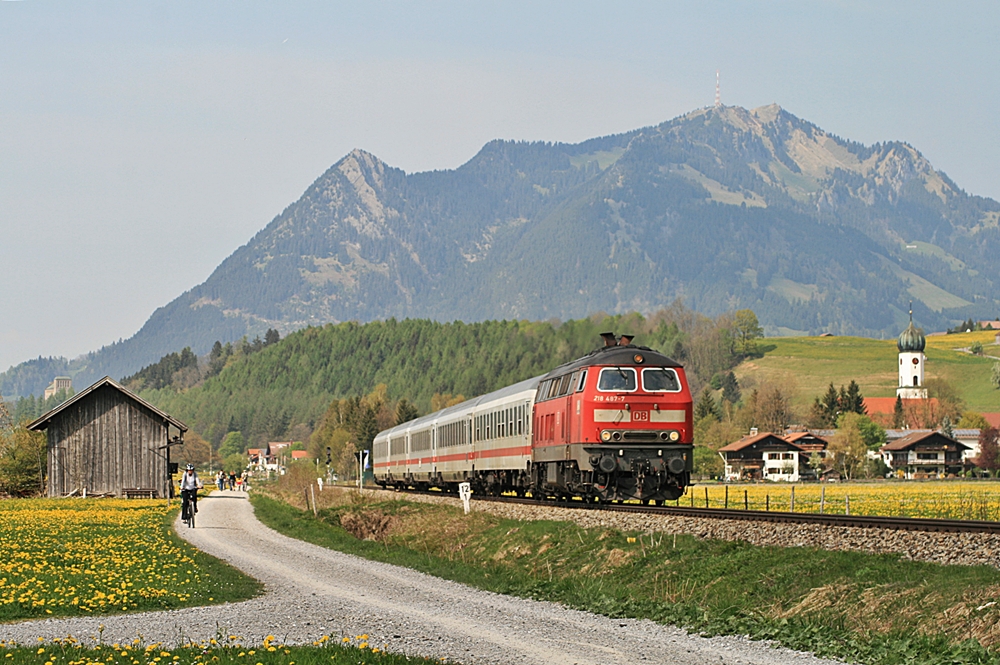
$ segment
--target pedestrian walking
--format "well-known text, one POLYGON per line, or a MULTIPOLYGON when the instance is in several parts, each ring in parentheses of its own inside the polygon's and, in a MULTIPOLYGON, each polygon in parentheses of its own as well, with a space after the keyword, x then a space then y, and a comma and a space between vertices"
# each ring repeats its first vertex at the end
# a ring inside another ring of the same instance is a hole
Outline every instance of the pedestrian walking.
POLYGON ((228 477, 229 489, 234 491, 236 482, 236 475, 235 471, 230 471, 228 477))

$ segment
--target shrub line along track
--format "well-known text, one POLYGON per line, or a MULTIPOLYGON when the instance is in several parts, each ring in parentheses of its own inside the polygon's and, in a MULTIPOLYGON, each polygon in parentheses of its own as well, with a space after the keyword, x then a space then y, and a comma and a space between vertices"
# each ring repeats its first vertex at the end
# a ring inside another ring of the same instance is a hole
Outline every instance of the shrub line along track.
MULTIPOLYGON (((1000 534, 1000 522, 984 521, 832 514, 806 513, 670 506, 650 506, 624 503, 620 504, 592 503, 579 501, 545 500, 507 496, 495 496, 473 495, 473 501, 498 502, 547 507, 555 507, 668 516, 751 521, 777 523, 789 523, 861 528, 935 532, 1000 534)), ((405 493, 433 496, 454 496, 451 492, 406 490, 405 493)))

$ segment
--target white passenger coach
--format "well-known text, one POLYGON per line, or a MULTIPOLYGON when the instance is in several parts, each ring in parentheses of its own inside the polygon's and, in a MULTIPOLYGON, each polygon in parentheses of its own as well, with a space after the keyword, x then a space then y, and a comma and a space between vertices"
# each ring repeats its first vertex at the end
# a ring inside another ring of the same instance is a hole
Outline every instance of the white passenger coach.
POLYGON ((427 488, 444 487, 466 481, 476 475, 485 482, 486 490, 516 476, 529 474, 532 455, 532 409, 540 376, 530 379, 397 426, 378 434, 372 443, 374 480, 383 486, 427 488))

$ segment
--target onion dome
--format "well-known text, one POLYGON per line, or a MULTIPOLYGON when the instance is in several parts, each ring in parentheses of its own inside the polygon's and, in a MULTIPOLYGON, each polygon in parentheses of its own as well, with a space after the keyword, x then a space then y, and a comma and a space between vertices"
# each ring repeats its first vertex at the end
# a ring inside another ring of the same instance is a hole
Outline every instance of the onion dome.
POLYGON ((923 330, 915 327, 912 320, 912 309, 910 315, 910 321, 908 326, 899 336, 897 340, 897 347, 900 353, 907 352, 923 352, 926 344, 926 339, 923 330))

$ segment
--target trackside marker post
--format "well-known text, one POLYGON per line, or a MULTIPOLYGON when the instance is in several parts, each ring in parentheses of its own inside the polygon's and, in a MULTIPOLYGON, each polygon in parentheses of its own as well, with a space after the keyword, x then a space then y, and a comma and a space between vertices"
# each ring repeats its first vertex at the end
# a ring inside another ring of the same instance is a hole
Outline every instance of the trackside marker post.
POLYGON ((465 515, 470 513, 471 486, 469 482, 463 482, 459 484, 459 496, 463 502, 465 515))

